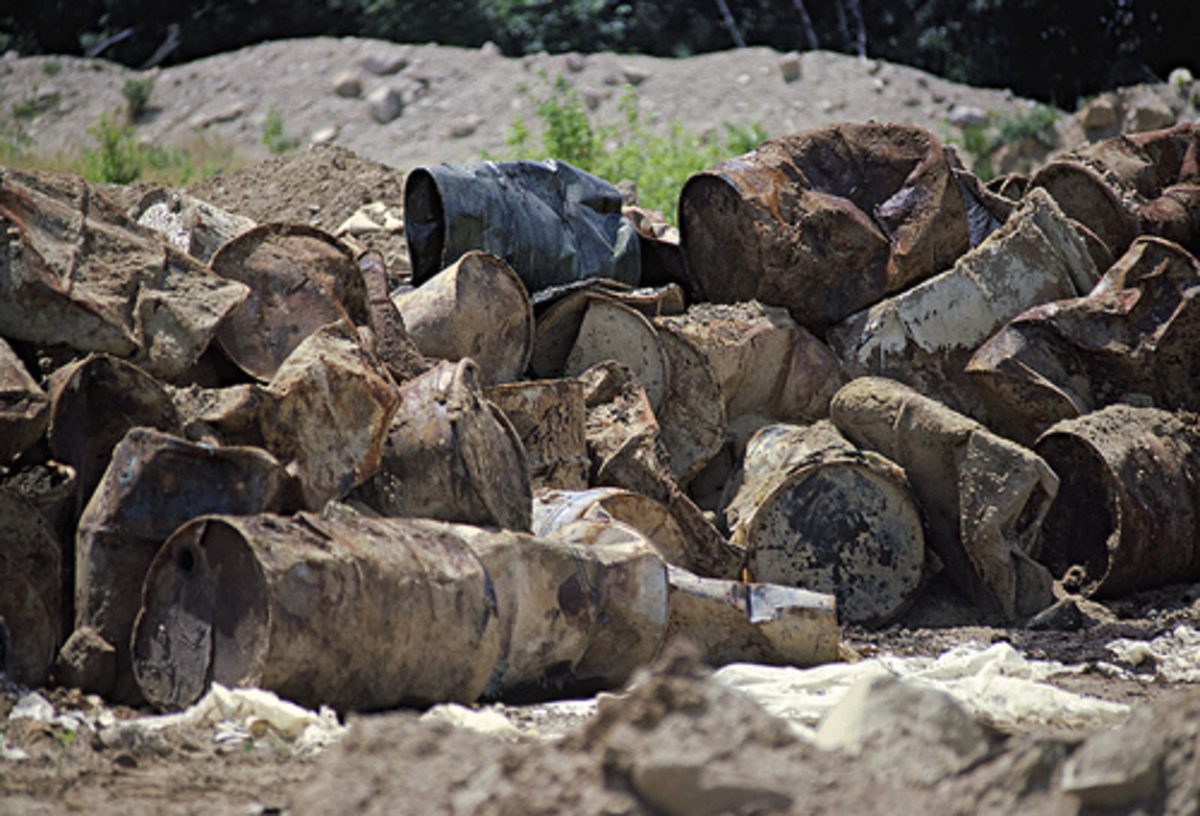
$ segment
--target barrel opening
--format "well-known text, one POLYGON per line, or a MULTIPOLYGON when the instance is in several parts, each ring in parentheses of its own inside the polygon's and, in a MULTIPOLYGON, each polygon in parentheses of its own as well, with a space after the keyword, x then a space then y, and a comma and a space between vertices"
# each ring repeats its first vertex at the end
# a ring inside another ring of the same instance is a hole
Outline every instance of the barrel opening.
POLYGON ((224 524, 210 524, 203 543, 215 580, 215 595, 212 610, 212 636, 211 679, 229 686, 255 684, 259 681, 269 642, 268 588, 257 559, 250 545, 234 527, 224 524))
POLYGON ((404 198, 404 226, 406 240, 410 251, 413 283, 417 286, 432 277, 442 268, 442 261, 445 244, 445 213, 441 195, 434 175, 425 169, 419 168, 410 172, 405 185, 404 198))
POLYGON ((196 568, 196 556, 194 551, 189 546, 181 549, 177 556, 177 563, 180 571, 185 574, 190 574, 196 568))
POLYGON ((1109 467, 1099 452, 1090 444, 1073 436, 1064 434, 1048 434, 1038 441, 1037 450, 1060 478, 1060 487, 1043 523, 1042 561, 1056 578, 1061 578, 1073 567, 1081 567, 1085 574, 1083 586, 1093 588, 1102 582, 1109 568, 1109 538, 1119 533, 1119 511, 1109 478, 1109 467))

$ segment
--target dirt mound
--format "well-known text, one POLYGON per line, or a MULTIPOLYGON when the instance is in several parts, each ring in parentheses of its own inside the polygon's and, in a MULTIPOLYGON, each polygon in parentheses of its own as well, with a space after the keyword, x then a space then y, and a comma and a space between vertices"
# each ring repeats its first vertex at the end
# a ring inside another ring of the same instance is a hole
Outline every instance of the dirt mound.
POLYGON ((535 99, 546 96, 551 82, 561 74, 579 93, 598 122, 618 122, 621 97, 632 87, 645 118, 656 122, 659 133, 674 121, 696 134, 728 124, 746 127, 758 122, 771 137, 841 121, 906 121, 929 128, 944 139, 958 132, 948 121, 955 108, 976 108, 1004 118, 1030 111, 1034 104, 1004 91, 966 87, 908 67, 829 52, 807 52, 798 57, 799 77, 786 80, 783 56, 768 48, 753 48, 675 59, 604 53, 588 55, 535 55, 519 59, 505 58, 493 48, 467 49, 430 45, 411 46, 358 38, 316 38, 266 43, 145 74, 101 60, 66 57, 35 57, 0 61, 1 123, 18 109, 35 114, 24 127, 38 153, 76 150, 93 144, 87 130, 101 115, 125 111, 122 89, 130 79, 154 79, 147 113, 137 121, 136 136, 147 141, 188 146, 203 141, 230 143, 252 159, 271 155, 263 139, 270 120, 301 146, 320 140, 342 145, 364 157, 403 169, 434 162, 478 160, 484 151, 502 155, 515 116, 536 122, 535 99), (391 90, 399 103, 400 115, 382 122, 372 116, 372 101, 391 90))

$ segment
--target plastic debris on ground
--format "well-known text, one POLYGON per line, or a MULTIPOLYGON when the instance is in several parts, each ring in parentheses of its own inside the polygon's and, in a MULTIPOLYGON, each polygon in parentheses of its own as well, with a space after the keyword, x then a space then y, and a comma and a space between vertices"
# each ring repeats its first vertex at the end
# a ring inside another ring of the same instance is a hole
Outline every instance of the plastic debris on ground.
POLYGON ((1134 674, 1148 681, 1157 681, 1191 683, 1200 681, 1200 631, 1186 624, 1180 624, 1170 632, 1159 636, 1149 641, 1125 639, 1114 640, 1106 646, 1121 662, 1136 666, 1150 660, 1155 666, 1154 674, 1134 674))
POLYGON ((293 753, 302 754, 317 752, 340 740, 347 728, 340 724, 333 709, 323 706, 319 712, 314 712, 280 698, 272 692, 255 688, 229 688, 214 682, 209 692, 192 706, 178 713, 147 717, 123 722, 120 727, 156 731, 167 728, 185 726, 205 726, 214 728, 216 742, 233 743, 276 735, 291 742, 293 753))
POLYGON ((769 712, 788 721, 802 738, 815 742, 815 727, 853 684, 871 677, 893 675, 904 681, 940 689, 950 694, 980 722, 1011 732, 1024 732, 1042 728, 1074 730, 1108 727, 1123 720, 1130 710, 1126 705, 1063 690, 1043 681, 1056 674, 1082 671, 1084 667, 1027 659, 1008 643, 998 643, 988 646, 971 641, 935 657, 882 656, 853 663, 830 664, 808 669, 735 663, 716 671, 717 681, 749 695, 769 712))

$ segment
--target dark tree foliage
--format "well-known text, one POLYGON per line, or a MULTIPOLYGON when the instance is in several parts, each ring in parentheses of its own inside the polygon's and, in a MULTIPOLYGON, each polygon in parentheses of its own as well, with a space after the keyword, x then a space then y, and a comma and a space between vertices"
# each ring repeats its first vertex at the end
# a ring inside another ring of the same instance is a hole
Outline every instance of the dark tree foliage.
POLYGON ((1081 97, 1118 85, 1164 77, 1173 68, 1184 64, 1200 74, 1200 49, 1196 48, 1195 0, 800 0, 441 0, 203 0, 173 4, 152 0, 18 0, 8 11, 0 7, 0 48, 15 47, 27 53, 83 53, 128 30, 128 35, 104 49, 103 56, 134 66, 156 59, 168 65, 270 39, 318 35, 355 35, 407 42, 429 42, 476 47, 490 40, 508 54, 610 50, 666 56, 681 56, 734 47, 736 41, 788 50, 810 49, 814 36, 820 48, 872 56, 919 67, 964 83, 1012 89, 1019 94, 1070 108, 1081 97))

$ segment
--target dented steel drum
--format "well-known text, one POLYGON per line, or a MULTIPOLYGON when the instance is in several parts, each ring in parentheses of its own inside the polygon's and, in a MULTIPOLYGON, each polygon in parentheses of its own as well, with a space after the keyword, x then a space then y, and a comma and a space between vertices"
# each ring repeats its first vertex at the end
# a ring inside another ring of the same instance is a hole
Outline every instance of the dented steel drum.
POLYGON ((179 418, 170 395, 165 386, 142 369, 128 362, 106 354, 95 354, 65 366, 51 374, 49 391, 52 402, 48 440, 54 457, 76 471, 76 503, 73 509, 76 516, 82 511, 109 465, 114 448, 132 427, 152 427, 171 434, 179 430, 179 418))
POLYGON ((468 251, 481 250, 499 256, 510 265, 531 293, 548 287, 601 276, 636 285, 640 279, 639 238, 632 224, 622 216, 622 197, 614 185, 560 161, 542 161, 486 162, 418 167, 407 173, 404 194, 405 232, 413 268, 413 283, 419 285, 468 251))
POLYGON ((0 488, 0 672, 13 682, 35 687, 46 682, 63 635, 61 546, 59 540, 36 507, 10 488, 0 488))
POLYGON ((559 529, 577 521, 589 520, 605 522, 615 521, 624 523, 637 530, 651 541, 666 562, 686 567, 690 564, 689 550, 685 536, 667 507, 645 495, 617 487, 599 487, 590 489, 549 491, 538 494, 534 499, 532 532, 536 535, 547 536, 559 529))
POLYGON ((1039 438, 1034 449, 1059 475, 1062 486, 1043 523, 1041 560, 1060 578, 1064 575, 1086 595, 1112 597, 1160 585, 1200 580, 1200 437, 1193 419, 1158 409, 1113 405, 1081 417, 1056 423, 1039 438))
POLYGON ((689 272, 707 299, 725 304, 754 300, 787 308, 796 321, 815 332, 950 266, 970 246, 966 209, 946 151, 931 133, 910 124, 839 124, 766 142, 757 149, 690 178, 681 192, 679 210, 681 241, 689 272))
POLYGON ((532 489, 582 490, 587 487, 590 462, 586 444, 586 410, 583 384, 577 379, 566 378, 501 384, 485 389, 486 397, 504 413, 522 442, 527 458, 532 489))
POLYGON ((129 639, 138 608, 142 583, 159 547, 180 526, 203 513, 256 513, 291 509, 285 507, 289 480, 281 464, 260 448, 216 448, 191 442, 147 428, 133 428, 115 448, 111 464, 81 516, 76 541, 76 629, 90 628, 114 648, 117 674, 86 690, 110 695, 122 702, 136 701, 136 692, 129 666, 129 639))
POLYGON ((805 427, 778 424, 764 427, 749 441, 736 493, 725 510, 732 542, 747 549, 747 568, 752 580, 834 594, 842 622, 877 626, 899 616, 910 604, 923 578, 925 543, 921 517, 902 469, 878 454, 860 451, 844 439, 827 420, 805 427))
POLYGON ((1035 189, 1021 202, 1001 228, 963 256, 949 269, 828 329, 827 339, 851 376, 878 375, 897 380, 976 418, 985 418, 983 403, 963 368, 972 353, 1016 315, 1042 303, 1086 295, 1100 278, 1083 240, 1045 190, 1035 189))
POLYGON ((455 363, 444 362, 400 387, 399 403, 383 447, 378 472, 355 490, 352 497, 385 515, 429 518, 529 531, 533 490, 525 450, 518 435, 504 413, 485 398, 475 364, 469 359, 455 363))
POLYGON ((496 664, 500 644, 495 593, 483 564, 449 527, 397 519, 325 518, 303 512, 296 516, 206 516, 179 529, 162 548, 147 574, 132 644, 134 674, 145 699, 161 710, 183 709, 198 700, 214 681, 229 686, 258 686, 311 709, 327 704, 339 710, 369 710, 447 702, 471 703, 480 696, 496 664))
POLYGON ((862 377, 844 386, 831 401, 831 420, 846 437, 861 448, 877 452, 902 467, 926 521, 928 545, 941 560, 951 581, 987 616, 998 621, 1030 617, 1053 603, 1051 575, 1037 560, 1041 549, 1041 524, 1057 492, 1059 480, 1046 462, 1028 449, 992 433, 982 425, 901 383, 879 377, 862 377))
POLYGON ((705 663, 714 668, 735 662, 804 667, 839 661, 839 630, 834 595, 781 585, 703 578, 673 566, 669 570, 668 618, 666 641, 681 637, 699 646, 705 663))
POLYGON ((622 685, 636 669, 651 662, 661 645, 667 619, 666 569, 650 540, 632 528, 616 522, 589 520, 562 525, 544 537, 458 525, 452 527, 486 566, 496 597, 501 643, 500 656, 484 695, 510 702, 588 694, 622 685))
POLYGON ((38 441, 46 431, 49 421, 49 397, 33 378, 21 360, 4 339, 0 336, 0 466, 7 464, 38 441))
POLYGON ((401 314, 408 334, 425 357, 456 361, 469 357, 475 361, 485 384, 511 382, 522 378, 529 361, 533 343, 534 321, 532 306, 524 286, 508 264, 490 253, 471 251, 417 287, 393 296, 393 302, 401 314))
POLYGON ((65 346, 81 352, 104 352, 130 359, 155 376, 170 378, 181 376, 207 348, 219 325, 248 295, 247 286, 212 274, 203 264, 170 245, 157 233, 132 221, 102 192, 79 177, 35 172, 25 173, 0 167, 0 336, 47 346, 65 346))
POLYGON ((363 349, 353 326, 347 321, 322 327, 301 342, 277 370, 264 391, 268 401, 260 413, 263 438, 266 448, 283 462, 298 477, 308 509, 320 510, 328 500, 343 498, 351 489, 367 480, 379 469, 390 424, 399 403, 396 387, 380 361, 363 349))
POLYGON ((147 193, 131 210, 131 216, 141 225, 159 231, 175 247, 202 262, 207 263, 222 245, 254 227, 256 223, 249 218, 229 212, 192 196, 172 190, 158 189, 147 193))
POLYGON ((966 368, 987 408, 990 420, 997 430, 1028 445, 1053 424, 1136 395, 1162 408, 1200 410, 1200 261, 1178 244, 1154 236, 1138 237, 1086 297, 1045 304, 1017 316, 973 355, 966 368))
POLYGON ((363 277, 349 248, 328 233, 307 225, 274 223, 252 228, 223 245, 211 258, 211 269, 223 277, 246 284, 251 294, 222 324, 216 336, 227 357, 253 377, 268 381, 296 347, 322 326, 349 318, 357 325, 367 325, 369 318, 368 298, 363 277))

